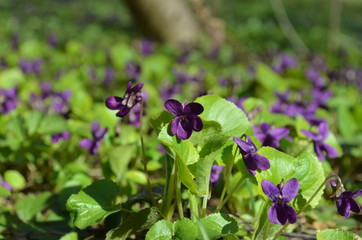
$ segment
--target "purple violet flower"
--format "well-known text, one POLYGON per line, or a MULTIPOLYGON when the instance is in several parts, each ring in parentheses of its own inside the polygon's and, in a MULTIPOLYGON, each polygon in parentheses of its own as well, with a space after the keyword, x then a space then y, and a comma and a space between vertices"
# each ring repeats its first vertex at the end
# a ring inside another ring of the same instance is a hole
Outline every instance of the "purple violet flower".
POLYGON ((3 115, 5 115, 12 111, 16 109, 18 101, 17 94, 17 90, 16 88, 12 88, 7 90, 5 89, 0 89, 0 113, 3 115))
POLYGON ((259 139, 262 144, 262 146, 269 146, 274 148, 279 149, 281 139, 285 138, 290 139, 288 135, 290 130, 288 128, 284 127, 277 128, 273 128, 267 123, 263 123, 259 126, 255 125, 253 127, 255 133, 255 137, 259 139))
POLYGON ((254 175, 256 174, 256 170, 260 169, 261 170, 266 170, 270 168, 270 164, 269 160, 265 157, 261 155, 256 153, 257 149, 255 145, 252 141, 249 136, 246 136, 246 141, 240 139, 236 137, 233 138, 234 142, 238 145, 242 156, 246 167, 249 172, 254 175))
POLYGON ((344 189, 343 185, 338 185, 336 181, 332 180, 330 183, 334 192, 334 198, 336 202, 336 205, 338 213, 342 216, 346 217, 346 218, 350 216, 350 212, 353 211, 351 212, 359 213, 360 211, 360 205, 352 198, 356 198, 362 194, 362 189, 358 190, 354 192, 347 190, 344 189))
POLYGON ((81 148, 89 150, 89 153, 92 155, 96 154, 98 151, 101 144, 103 138, 107 132, 109 130, 106 128, 100 128, 100 127, 99 123, 96 122, 92 124, 92 133, 93 139, 86 138, 82 139, 79 143, 79 145, 81 148))
POLYGON ((164 107, 173 115, 177 117, 172 120, 172 122, 170 126, 171 130, 171 136, 177 135, 180 139, 184 140, 188 139, 191 135, 193 130, 197 132, 202 130, 203 126, 202 119, 197 116, 205 110, 201 104, 193 102, 188 104, 184 106, 178 101, 173 99, 170 99, 165 102, 164 107))
POLYGON ((142 94, 141 90, 144 84, 145 83, 139 83, 132 87, 132 83, 131 80, 128 84, 125 94, 123 98, 115 96, 108 97, 105 102, 105 104, 109 109, 114 110, 118 110, 116 116, 121 117, 123 117, 128 114, 131 109, 138 103, 142 101, 142 94))
POLYGON ((267 197, 273 201, 273 205, 269 208, 268 215, 269 219, 272 223, 277 224, 285 225, 287 222, 291 223, 295 223, 297 218, 296 216, 296 212, 293 207, 289 206, 287 203, 291 201, 297 195, 299 188, 299 183, 296 178, 292 178, 284 185, 282 179, 281 183, 276 186, 268 180, 264 179, 262 182, 262 187, 263 191, 267 197))
POLYGON ((213 165, 211 170, 210 179, 211 184, 214 185, 218 182, 220 175, 224 167, 223 166, 213 165))
POLYGON ((24 74, 30 74, 32 73, 37 75, 41 74, 40 73, 43 62, 41 59, 37 59, 33 61, 22 59, 21 59, 18 64, 24 74))
POLYGON ((328 126, 326 122, 322 122, 318 127, 318 133, 316 133, 309 131, 305 130, 301 130, 302 133, 313 141, 315 153, 316 153, 319 160, 321 161, 325 161, 325 157, 323 153, 324 151, 328 157, 331 158, 335 158, 338 156, 338 152, 335 148, 328 144, 324 143, 324 142, 328 136, 329 132, 328 126))
POLYGON ((68 131, 64 131, 64 132, 53 134, 51 138, 52 143, 56 143, 60 141, 61 140, 67 141, 69 139, 70 135, 68 131))

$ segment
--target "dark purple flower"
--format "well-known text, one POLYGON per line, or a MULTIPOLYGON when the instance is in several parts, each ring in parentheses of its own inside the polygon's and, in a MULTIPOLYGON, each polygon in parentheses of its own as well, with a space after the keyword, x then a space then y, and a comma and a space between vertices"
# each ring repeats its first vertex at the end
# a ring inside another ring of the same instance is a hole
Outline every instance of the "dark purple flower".
POLYGON ((105 102, 105 104, 109 109, 114 110, 118 110, 117 114, 115 114, 119 117, 123 117, 138 103, 142 101, 142 94, 141 90, 144 84, 145 83, 139 83, 132 87, 132 83, 131 80, 128 84, 125 94, 123 98, 115 96, 108 97, 105 102))
POLYGON ((281 139, 286 138, 288 138, 289 130, 288 128, 284 127, 277 128, 273 128, 267 123, 263 123, 259 126, 254 125, 253 128, 255 133, 255 137, 259 139, 262 144, 262 146, 268 146, 279 149, 281 139))
POLYGON ((256 174, 256 170, 260 169, 261 170, 266 170, 270 168, 270 164, 269 160, 265 157, 261 155, 256 153, 257 149, 255 145, 252 141, 249 136, 246 136, 246 141, 240 139, 236 137, 232 138, 238 146, 243 157, 244 162, 247 169, 250 173, 254 175, 256 174))
POLYGON ((63 131, 65 132, 57 133, 52 135, 51 140, 54 143, 56 143, 60 141, 61 140, 67 141, 69 139, 70 135, 68 131, 63 131))
POLYGON ((164 107, 173 115, 177 117, 172 120, 171 127, 171 136, 178 135, 176 136, 183 140, 188 139, 191 135, 193 130, 198 132, 202 130, 203 126, 202 119, 197 116, 205 110, 201 104, 193 102, 188 104, 184 106, 178 101, 173 99, 170 99, 165 102, 164 107))
POLYGON ((79 145, 81 148, 89 150, 89 153, 93 155, 97 153, 101 144, 103 138, 107 132, 109 130, 106 128, 100 128, 99 122, 98 124, 97 122, 92 124, 92 133, 93 139, 86 138, 82 139, 79 143, 79 145))
POLYGON ((317 89, 319 88, 313 88, 312 91, 313 100, 312 104, 315 104, 317 108, 327 108, 326 105, 327 101, 332 97, 332 92, 327 90, 317 89))
POLYGON ((273 183, 266 179, 262 181, 262 187, 263 191, 268 198, 271 199, 273 203, 268 212, 268 216, 270 221, 275 224, 279 224, 283 225, 287 223, 287 222, 291 223, 295 223, 297 218, 296 216, 296 212, 293 207, 289 206, 287 203, 291 201, 297 195, 299 188, 299 183, 296 178, 292 178, 284 185, 282 179, 281 183, 276 186, 273 183))
POLYGON ((223 168, 224 168, 223 166, 213 165, 211 170, 210 179, 211 184, 215 185, 218 181, 223 168))
POLYGON ((328 144, 324 143, 324 142, 328 136, 329 132, 328 125, 326 122, 322 122, 318 127, 318 133, 316 133, 309 131, 305 130, 301 130, 302 133, 313 141, 314 147, 314 149, 320 161, 324 161, 325 159, 323 152, 325 152, 328 157, 331 158, 335 158, 338 156, 338 152, 335 148, 328 144))
POLYGON ((4 115, 5 115, 12 111, 16 109, 18 101, 17 93, 17 89, 16 88, 12 88, 7 90, 5 89, 0 89, 0 113, 4 115))
POLYGON ((140 51, 143 56, 147 56, 153 53, 154 49, 153 42, 146 40, 141 40, 138 45, 140 51))
POLYGON ((128 76, 133 82, 137 80, 137 79, 141 73, 141 69, 140 65, 134 62, 128 62, 126 65, 125 69, 127 74, 128 74, 128 76))
POLYGON ((13 189, 13 188, 9 183, 4 180, 1 180, 1 186, 2 186, 10 191, 14 190, 13 189))
POLYGON ((336 204, 337 210, 339 214, 345 217, 349 217, 350 215, 350 211, 357 213, 361 212, 360 211, 360 205, 352 198, 356 198, 362 194, 362 189, 358 190, 354 192, 347 190, 344 189, 343 184, 339 184, 335 181, 333 179, 330 183, 334 192, 334 196, 333 196, 336 202, 336 204))

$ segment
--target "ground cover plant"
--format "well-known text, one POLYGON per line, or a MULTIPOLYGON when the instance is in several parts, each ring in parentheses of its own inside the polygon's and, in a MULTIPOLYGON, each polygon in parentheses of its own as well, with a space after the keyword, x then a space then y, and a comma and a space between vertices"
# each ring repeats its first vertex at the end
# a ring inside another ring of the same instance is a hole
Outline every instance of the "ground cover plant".
MULTIPOLYGON (((257 54, 250 51, 246 56, 234 50, 234 43, 227 42, 216 50, 208 43, 193 49, 182 49, 141 38, 129 29, 126 15, 122 20, 114 9, 124 10, 115 2, 107 6, 87 3, 90 10, 80 19, 68 12, 66 7, 59 3, 59 12, 68 18, 57 17, 48 23, 47 31, 42 32, 31 24, 27 25, 17 18, 8 18, 6 10, 0 14, 10 27, 0 30, 2 34, 0 50, 0 213, 0 239, 233 239, 358 239, 362 232, 361 221, 362 187, 360 170, 362 163, 362 70, 355 60, 343 62, 341 58, 357 54, 346 52, 327 57, 317 53, 297 54, 290 51, 266 51, 257 54), (116 32, 112 24, 119 26, 130 34, 116 32), (75 23, 87 27, 74 38, 79 27, 75 23), (109 27, 102 30, 103 22, 109 27)), ((80 3, 73 3, 73 7, 83 9, 80 3)))

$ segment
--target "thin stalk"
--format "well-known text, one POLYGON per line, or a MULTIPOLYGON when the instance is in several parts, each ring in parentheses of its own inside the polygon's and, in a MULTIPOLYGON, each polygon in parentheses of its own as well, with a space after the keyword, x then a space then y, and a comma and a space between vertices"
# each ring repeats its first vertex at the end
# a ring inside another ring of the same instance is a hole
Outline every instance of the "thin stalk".
POLYGON ((188 190, 190 204, 191 218, 193 222, 197 222, 197 221, 199 218, 198 206, 197 199, 195 195, 189 191, 188 190))
POLYGON ((154 206, 157 206, 157 204, 154 198, 154 193, 153 193, 150 181, 150 176, 147 167, 147 163, 145 150, 145 146, 143 136, 143 130, 142 126, 143 126, 142 122, 143 110, 144 106, 143 101, 141 101, 140 114, 140 123, 139 132, 141 141, 142 155, 142 161, 144 169, 144 171, 147 177, 147 187, 149 191, 151 199, 152 202, 154 206))
POLYGON ((171 159, 169 155, 166 155, 166 167, 167 175, 165 188, 164 193, 164 197, 162 203, 161 212, 164 218, 168 220, 170 220, 173 213, 174 212, 170 213, 170 207, 174 192, 174 182, 176 170, 176 167, 173 160, 171 159))
POLYGON ((222 193, 220 197, 219 203, 216 209, 216 212, 219 212, 221 210, 222 204, 223 201, 228 187, 229 186, 230 178, 232 171, 235 159, 237 152, 237 148, 236 148, 233 155, 233 158, 231 166, 227 166, 227 172, 226 174, 224 187, 222 193))
POLYGON ((216 208, 216 212, 220 211, 220 210, 233 194, 240 186, 243 183, 246 178, 246 176, 242 176, 231 191, 229 192, 227 196, 221 203, 220 205, 219 203, 217 210, 216 208))
POLYGON ((206 217, 206 213, 208 200, 208 195, 204 195, 203 197, 202 208, 202 216, 200 217, 206 217))
POLYGON ((178 170, 178 166, 177 161, 179 161, 179 160, 176 156, 175 161, 176 161, 175 166, 175 170, 176 168, 175 174, 176 176, 174 180, 176 187, 176 203, 179 214, 180 219, 184 218, 183 211, 181 196, 181 183, 179 179, 178 170))
POLYGON ((289 41, 293 47, 297 52, 308 53, 309 51, 307 47, 302 40, 293 26, 289 19, 282 1, 280 0, 270 0, 270 2, 278 23, 284 34, 289 41))
MULTIPOLYGON (((312 196, 307 202, 297 213, 297 215, 298 215, 304 211, 304 210, 316 196, 319 192, 324 186, 327 182, 329 180, 332 178, 337 178, 338 181, 340 181, 339 177, 336 175, 332 175, 328 177, 325 180, 319 187, 312 196)), ((273 239, 274 240, 276 240, 280 235, 289 225, 289 223, 287 223, 277 232, 273 239)))

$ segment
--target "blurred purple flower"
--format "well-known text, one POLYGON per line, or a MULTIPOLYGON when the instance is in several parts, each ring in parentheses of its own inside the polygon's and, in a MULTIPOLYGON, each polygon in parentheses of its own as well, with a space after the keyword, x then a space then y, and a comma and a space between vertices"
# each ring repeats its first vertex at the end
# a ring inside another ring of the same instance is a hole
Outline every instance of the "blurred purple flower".
POLYGON ((100 128, 100 127, 99 123, 96 122, 92 124, 92 133, 93 139, 86 138, 82 139, 79 143, 79 145, 81 148, 89 150, 89 153, 92 155, 98 153, 99 148, 101 144, 103 138, 107 132, 109 130, 106 128, 100 128))
POLYGON ((321 75, 319 71, 313 68, 308 68, 305 74, 307 78, 311 81, 314 87, 319 88, 324 88, 326 86, 325 81, 325 80, 321 75))
POLYGON ((270 168, 270 164, 269 160, 265 157, 261 155, 256 153, 257 149, 255 145, 252 141, 249 136, 246 136, 246 141, 240 139, 236 137, 233 138, 234 142, 238 145, 246 167, 249 172, 254 175, 256 174, 256 170, 260 169, 261 170, 266 170, 270 168))
POLYGON ((312 104, 315 104, 317 108, 327 108, 326 105, 327 101, 332 97, 332 92, 328 90, 324 90, 316 88, 313 88, 312 91, 312 95, 313 99, 312 104))
POLYGON ((173 99, 170 99, 165 102, 164 107, 173 115, 177 117, 172 120, 170 127, 172 136, 177 135, 180 139, 184 140, 188 139, 191 135, 193 130, 198 132, 202 130, 203 126, 202 119, 197 116, 205 110, 201 104, 193 102, 188 104, 184 106, 178 101, 173 99))
POLYGON ((63 131, 65 132, 57 133, 52 135, 51 140, 54 143, 56 143, 60 141, 61 140, 67 141, 69 139, 70 135, 68 131, 63 131))
POLYGON ((8 66, 8 64, 5 58, 3 57, 1 57, 0 60, 0 68, 7 68, 8 66))
POLYGON ((291 55, 285 54, 279 54, 276 61, 277 61, 272 67, 272 69, 276 72, 280 74, 284 73, 287 69, 293 68, 297 66, 298 65, 298 61, 293 57, 291 55))
POLYGON ((56 48, 58 46, 59 42, 59 40, 56 34, 54 33, 52 33, 48 35, 47 41, 50 46, 54 48, 56 48))
POLYGON ((106 86, 110 86, 114 80, 115 78, 115 72, 113 68, 109 67, 107 68, 106 69, 104 75, 104 79, 103 84, 106 86))
POLYGON ((319 160, 321 161, 325 161, 325 157, 323 153, 324 151, 328 157, 331 158, 335 158, 338 156, 338 152, 335 148, 328 144, 324 143, 324 142, 328 136, 329 132, 328 126, 326 122, 322 122, 318 127, 318 133, 316 133, 309 131, 305 130, 301 130, 302 133, 313 141, 315 151, 319 160))
POLYGON ((135 82, 141 73, 141 69, 140 65, 134 62, 128 62, 125 67, 125 70, 128 76, 131 80, 133 82, 135 82))
POLYGON ((186 73, 184 71, 178 70, 174 70, 176 71, 173 71, 176 78, 176 82, 177 84, 181 84, 181 85, 187 82, 188 82, 188 81, 190 78, 190 76, 186 73))
POLYGON ((166 152, 166 151, 162 145, 163 144, 158 144, 158 148, 157 149, 164 155, 168 154, 166 152))
POLYGON ((138 45, 140 53, 144 56, 147 56, 153 53, 154 49, 154 45, 153 42, 146 40, 141 40, 138 45))
POLYGON ((272 223, 277 224, 285 225, 287 222, 291 223, 295 223, 297 219, 296 212, 292 207, 287 204, 289 202, 294 198, 295 198, 298 193, 299 187, 299 183, 296 178, 292 178, 284 185, 282 179, 281 183, 276 186, 268 180, 264 179, 262 182, 262 187, 263 191, 268 198, 272 200, 273 204, 269 209, 268 214, 269 219, 272 223))
POLYGON ((180 89, 179 85, 174 84, 176 85, 166 86, 161 88, 160 93, 161 98, 165 101, 166 100, 172 98, 175 94, 180 93, 180 89))
POLYGON ((210 179, 211 184, 214 185, 218 182, 220 175, 224 167, 223 166, 213 165, 211 170, 210 179))
POLYGON ((38 96, 35 93, 31 93, 29 102, 31 107, 34 109, 48 113, 56 113, 61 115, 66 118, 67 118, 70 111, 69 100, 71 96, 71 90, 66 90, 62 92, 53 91, 50 82, 45 82, 41 84, 41 85, 42 94, 38 96))
POLYGON ((13 188, 9 183, 2 179, 1 182, 1 186, 2 186, 10 191, 14 190, 13 189, 13 188))
POLYGON ((34 74, 39 75, 40 73, 43 62, 41 59, 37 59, 32 61, 30 60, 21 59, 18 64, 24 74, 34 74))
POLYGON ((285 138, 289 140, 291 139, 288 135, 289 133, 289 129, 285 127, 276 128, 272 128, 268 123, 263 123, 259 126, 255 125, 253 127, 255 134, 254 136, 259 139, 262 144, 262 146, 269 146, 274 148, 279 149, 281 139, 285 138))
POLYGON ((4 115, 5 115, 12 111, 16 109, 18 101, 17 90, 16 88, 12 88, 7 90, 5 89, 0 89, 0 113, 4 115))
POLYGON ((142 101, 142 94, 141 90, 144 84, 145 83, 139 83, 132 87, 132 83, 131 80, 128 84, 125 94, 123 98, 115 96, 108 97, 105 102, 105 104, 109 109, 114 110, 118 110, 117 114, 115 114, 119 117, 123 117, 138 103, 142 101))

